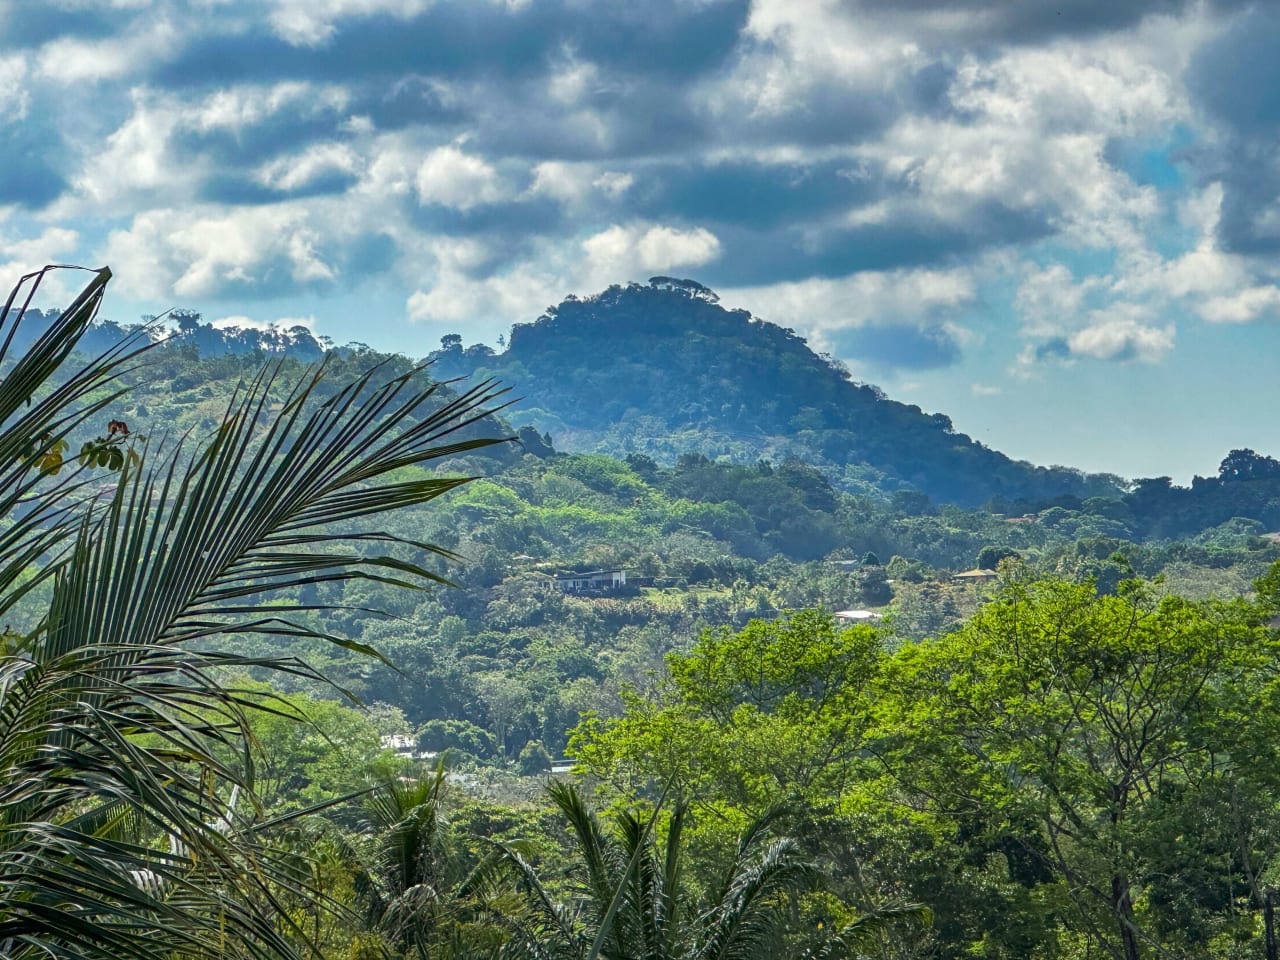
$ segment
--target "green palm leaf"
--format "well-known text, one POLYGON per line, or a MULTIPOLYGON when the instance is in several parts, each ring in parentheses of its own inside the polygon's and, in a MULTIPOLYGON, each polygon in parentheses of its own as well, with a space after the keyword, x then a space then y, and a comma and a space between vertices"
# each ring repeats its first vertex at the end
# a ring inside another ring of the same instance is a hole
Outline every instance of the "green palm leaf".
POLYGON ((268 698, 226 684, 227 671, 256 666, 315 676, 305 665, 287 657, 246 658, 224 650, 227 638, 249 633, 323 639, 348 649, 372 652, 297 615, 315 606, 272 604, 281 591, 313 583, 363 578, 414 587, 442 581, 428 561, 447 552, 360 527, 382 511, 424 503, 466 481, 462 478, 392 479, 393 473, 496 441, 459 438, 458 431, 495 409, 501 392, 486 382, 456 396, 413 373, 383 380, 376 369, 320 400, 324 366, 287 392, 278 413, 269 407, 280 387, 278 367, 240 388, 215 435, 203 443, 158 444, 147 450, 143 467, 126 465, 110 498, 95 499, 85 470, 53 476, 31 464, 118 397, 113 384, 143 348, 133 342, 55 380, 92 318, 110 275, 103 269, 69 308, 19 357, 9 356, 22 309, 47 272, 33 275, 0 313, 0 517, 0 613, 30 599, 29 585, 14 587, 34 563, 53 594, 36 631, 0 652, 0 955, 8 957, 158 958, 296 955, 306 944, 279 898, 324 897, 256 825, 238 820, 227 798, 237 784, 252 798, 246 715, 271 706, 268 698))

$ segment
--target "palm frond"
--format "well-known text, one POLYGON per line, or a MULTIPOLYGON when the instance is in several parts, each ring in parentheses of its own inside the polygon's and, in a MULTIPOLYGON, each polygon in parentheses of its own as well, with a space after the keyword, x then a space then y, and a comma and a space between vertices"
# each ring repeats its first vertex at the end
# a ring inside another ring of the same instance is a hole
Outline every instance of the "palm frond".
POLYGON ((777 954, 782 930, 778 910, 785 897, 809 886, 816 878, 816 868, 800 856, 798 845, 792 839, 779 839, 770 843, 754 863, 742 860, 742 850, 724 897, 699 918, 701 941, 696 953, 697 960, 740 960, 777 954))
POLYGON ((98 271, 72 303, 15 358, 15 339, 24 322, 31 323, 26 311, 54 266, 24 276, 0 309, 0 515, 10 522, 0 533, 0 617, 4 615, 28 593, 57 572, 58 565, 53 555, 79 520, 76 508, 89 479, 78 469, 56 470, 42 459, 65 442, 66 437, 118 400, 123 392, 118 381, 151 342, 138 334, 68 373, 65 364, 96 315, 111 274, 106 267, 98 271), (35 569, 35 576, 15 590, 19 578, 35 569))
POLYGON ((463 478, 391 478, 392 473, 496 442, 458 437, 456 432, 497 408, 502 391, 487 382, 455 396, 422 381, 421 370, 385 379, 376 368, 322 400, 315 389, 327 372, 323 366, 288 392, 278 412, 279 368, 270 369, 237 391, 216 434, 204 443, 148 448, 142 466, 125 465, 112 496, 96 500, 87 475, 75 470, 56 477, 32 464, 116 399, 116 379, 143 347, 131 341, 56 380, 98 307, 110 273, 102 269, 65 312, 18 357, 11 357, 19 315, 47 271, 28 277, 0 313, 0 514, 10 523, 0 537, 0 614, 25 596, 17 581, 34 565, 53 591, 47 612, 36 631, 0 651, 0 956, 142 960, 182 957, 288 957, 307 944, 284 903, 325 899, 293 856, 272 845, 269 831, 236 820, 226 797, 236 785, 252 795, 247 716, 272 706, 267 698, 222 682, 227 670, 254 666, 319 677, 290 656, 247 658, 217 647, 238 634, 318 638, 358 652, 371 650, 298 616, 271 603, 282 591, 316 582, 362 578, 414 587, 443 582, 429 561, 447 551, 360 528, 379 512, 424 503, 467 481, 463 478))
POLYGON ((822 938, 800 954, 799 960, 829 960, 868 953, 876 947, 885 936, 893 933, 896 929, 909 924, 926 927, 932 922, 932 913, 928 907, 919 903, 893 902, 880 905, 842 927, 835 934, 822 938))

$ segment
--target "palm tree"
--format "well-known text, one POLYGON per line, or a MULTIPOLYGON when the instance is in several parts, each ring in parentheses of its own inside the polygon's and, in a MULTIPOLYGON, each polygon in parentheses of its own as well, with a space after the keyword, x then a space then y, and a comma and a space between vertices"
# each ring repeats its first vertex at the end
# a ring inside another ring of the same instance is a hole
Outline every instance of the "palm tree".
POLYGON ((572 872, 576 894, 569 905, 557 900, 516 845, 498 846, 499 857, 513 870, 525 896, 525 910, 505 914, 513 933, 502 954, 504 960, 829 960, 863 955, 868 948, 876 949, 897 924, 929 922, 928 910, 917 904, 888 903, 841 925, 818 925, 804 932, 789 930, 786 908, 797 896, 822 886, 817 868, 803 857, 794 839, 773 836, 777 826, 794 812, 785 806, 772 807, 749 824, 740 837, 722 877, 699 898, 685 878, 685 836, 690 804, 682 799, 673 804, 662 838, 654 836, 666 793, 647 819, 630 810, 616 813, 608 830, 572 784, 557 781, 548 785, 549 796, 568 822, 579 853, 572 872))
POLYGON ((519 905, 512 889, 495 870, 493 861, 473 858, 460 837, 451 830, 445 812, 447 778, 442 760, 432 776, 405 783, 390 780, 366 798, 373 853, 365 876, 369 926, 401 955, 439 960, 497 958, 509 937, 499 919, 519 905))
POLYGON ((784 904, 816 881, 814 867, 801 857, 793 840, 768 838, 781 811, 775 809, 756 820, 741 837, 726 874, 702 905, 694 904, 684 878, 684 831, 689 809, 686 801, 675 802, 661 841, 654 836, 659 809, 645 819, 633 812, 616 813, 609 831, 570 783, 554 782, 547 788, 554 804, 568 822, 580 855, 573 874, 577 893, 571 906, 558 902, 519 851, 506 847, 502 854, 515 869, 527 897, 528 911, 512 920, 517 929, 506 955, 553 960, 744 960, 786 956, 784 904))
POLYGON ((121 376, 138 362, 147 344, 132 340, 67 372, 68 359, 94 316, 111 275, 97 270, 74 302, 22 352, 12 348, 23 312, 51 267, 24 278, 0 312, 0 615, 49 594, 34 630, 0 636, 0 956, 155 960, 183 957, 291 957, 305 949, 305 931, 291 928, 278 894, 305 881, 273 851, 266 825, 242 822, 229 811, 233 788, 253 797, 246 720, 252 710, 272 709, 269 695, 239 688, 228 678, 250 666, 315 676, 306 665, 283 656, 251 659, 226 652, 225 639, 247 634, 318 639, 370 654, 363 645, 313 625, 311 606, 281 602, 280 592, 308 584, 359 578, 414 587, 441 580, 421 558, 448 554, 432 544, 408 541, 368 527, 385 510, 425 503, 467 479, 392 479, 392 472, 494 442, 455 436, 492 409, 498 392, 487 382, 455 395, 412 374, 381 380, 376 369, 320 399, 323 364, 290 389, 271 368, 237 390, 215 435, 202 442, 152 443, 135 458, 86 454, 84 465, 64 461, 70 438, 96 422, 122 394, 121 376), (91 464, 118 467, 114 490, 104 490, 91 464), (332 531, 339 525, 361 531, 343 538, 332 531), (241 763, 227 763, 228 747, 240 751, 241 763))

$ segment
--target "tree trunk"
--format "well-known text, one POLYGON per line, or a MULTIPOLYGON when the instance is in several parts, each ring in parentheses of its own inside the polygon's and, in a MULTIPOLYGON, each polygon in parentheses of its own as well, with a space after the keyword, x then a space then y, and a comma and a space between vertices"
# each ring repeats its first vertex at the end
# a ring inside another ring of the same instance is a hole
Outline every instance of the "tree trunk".
POLYGON ((1266 955, 1267 960, 1280 960, 1280 948, 1278 948, 1274 920, 1274 902, 1272 890, 1268 889, 1265 894, 1263 903, 1264 915, 1266 955))
POLYGON ((1128 882, 1124 876, 1114 875, 1112 881, 1112 906, 1118 921, 1123 949, 1124 960, 1140 960, 1137 941, 1133 923, 1133 911, 1128 882))

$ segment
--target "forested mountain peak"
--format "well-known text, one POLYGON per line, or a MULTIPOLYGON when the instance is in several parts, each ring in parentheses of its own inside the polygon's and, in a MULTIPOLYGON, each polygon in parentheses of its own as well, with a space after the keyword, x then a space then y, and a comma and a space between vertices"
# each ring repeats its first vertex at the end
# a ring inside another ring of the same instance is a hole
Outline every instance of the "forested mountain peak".
POLYGON ((592 297, 569 296, 531 323, 516 324, 502 354, 481 346, 463 348, 461 336, 447 336, 433 357, 442 376, 496 375, 528 399, 515 420, 552 432, 559 448, 616 453, 641 452, 669 462, 688 450, 741 461, 795 456, 833 469, 851 485, 871 484, 885 490, 916 489, 939 501, 977 505, 999 495, 1012 499, 1045 499, 1060 495, 1115 494, 1115 478, 1090 476, 1065 468, 1043 468, 1015 461, 956 431, 948 417, 889 399, 877 386, 855 382, 842 363, 813 351, 795 331, 720 305, 715 292, 692 280, 655 276, 646 284, 615 285, 592 297))

